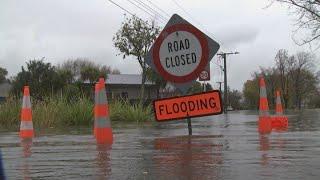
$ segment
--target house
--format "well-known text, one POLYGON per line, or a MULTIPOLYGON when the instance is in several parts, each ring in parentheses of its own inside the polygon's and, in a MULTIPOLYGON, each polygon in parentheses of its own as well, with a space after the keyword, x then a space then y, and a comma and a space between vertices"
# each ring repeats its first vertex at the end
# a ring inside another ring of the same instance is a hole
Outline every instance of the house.
POLYGON ((6 99, 9 95, 10 90, 11 88, 11 84, 8 82, 3 82, 1 83, 0 84, 0 102, 2 102, 6 100, 6 99))
MULTIPOLYGON (((140 95, 140 91, 142 79, 142 75, 136 74, 109 74, 107 75, 106 84, 106 91, 108 100, 121 99, 127 99, 131 101, 134 101, 139 99, 140 95)), ((152 82, 147 80, 145 83, 145 98, 148 100, 152 100, 157 99, 157 89, 156 84, 152 82)))

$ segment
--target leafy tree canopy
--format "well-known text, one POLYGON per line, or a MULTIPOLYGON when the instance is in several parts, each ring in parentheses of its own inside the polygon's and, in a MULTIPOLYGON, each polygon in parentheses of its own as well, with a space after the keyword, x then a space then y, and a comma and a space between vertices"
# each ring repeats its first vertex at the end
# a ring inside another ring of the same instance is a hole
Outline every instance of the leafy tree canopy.
POLYGON ((7 77, 8 71, 4 68, 0 67, 0 83, 5 81, 6 79, 6 75, 7 77))

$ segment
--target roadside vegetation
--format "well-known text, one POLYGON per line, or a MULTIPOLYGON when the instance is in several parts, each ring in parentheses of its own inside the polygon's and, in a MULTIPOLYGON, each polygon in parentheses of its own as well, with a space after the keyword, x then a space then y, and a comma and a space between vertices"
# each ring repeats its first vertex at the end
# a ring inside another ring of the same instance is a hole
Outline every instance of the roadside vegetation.
MULTIPOLYGON (((93 126, 93 122, 94 118, 93 113, 93 109, 94 105, 93 100, 85 97, 80 98, 71 102, 65 97, 51 97, 53 98, 48 98, 42 101, 34 101, 32 98, 32 104, 33 124, 35 129, 44 128, 69 127, 72 126, 82 126, 89 127, 93 126)), ((138 104, 137 105, 133 105, 126 101, 115 101, 109 104, 110 118, 112 122, 124 122, 128 123, 132 122, 137 123, 149 121, 153 121, 153 115, 151 110, 151 106, 143 107, 138 104)), ((20 117, 21 105, 22 103, 20 99, 9 99, 4 103, 0 105, 0 129, 14 129, 18 130, 20 123, 20 117)))
MULTIPOLYGON (((0 83, 7 81, 12 85, 10 96, 5 102, 0 103, 0 128, 6 129, 10 128, 18 129, 20 122, 20 115, 22 92, 23 86, 29 85, 32 100, 33 122, 35 128, 46 128, 64 126, 93 126, 93 100, 94 84, 98 81, 99 77, 107 78, 107 74, 120 74, 119 70, 113 69, 109 66, 96 64, 94 61, 83 58, 71 59, 67 60, 60 64, 55 65, 46 62, 45 58, 26 61, 26 66, 21 67, 21 71, 9 79, 5 79, 8 74, 6 69, 0 67, 0 83)), ((133 104, 126 101, 118 100, 114 100, 110 105, 110 117, 112 121, 121 122, 144 122, 153 119, 152 109, 150 105, 146 105, 144 94, 144 85, 147 78, 156 83, 159 88, 164 86, 165 81, 154 74, 152 76, 147 74, 147 68, 144 57, 148 50, 159 33, 159 28, 148 22, 135 17, 126 19, 117 33, 114 38, 114 45, 124 57, 135 56, 142 69, 142 76, 141 95, 138 103, 133 104), (141 31, 131 31, 132 28, 141 29, 141 31)))

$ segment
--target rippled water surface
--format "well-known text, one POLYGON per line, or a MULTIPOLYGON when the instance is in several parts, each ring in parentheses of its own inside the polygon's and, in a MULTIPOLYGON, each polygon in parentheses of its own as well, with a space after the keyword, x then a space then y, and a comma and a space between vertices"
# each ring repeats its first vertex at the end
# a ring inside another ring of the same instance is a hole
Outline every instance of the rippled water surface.
POLYGON ((37 136, 32 142, 28 141, 20 142, 17 132, 0 132, 0 143, 6 175, 8 179, 166 179, 259 179, 320 179, 320 110, 307 110, 301 113, 289 113, 289 129, 281 132, 273 131, 270 135, 260 136, 257 131, 257 114, 245 111, 239 112, 232 112, 227 115, 223 115, 192 119, 193 136, 187 136, 186 121, 175 121, 153 125, 132 125, 113 129, 115 142, 112 146, 97 146, 91 132, 91 128, 70 130, 37 132, 37 136))

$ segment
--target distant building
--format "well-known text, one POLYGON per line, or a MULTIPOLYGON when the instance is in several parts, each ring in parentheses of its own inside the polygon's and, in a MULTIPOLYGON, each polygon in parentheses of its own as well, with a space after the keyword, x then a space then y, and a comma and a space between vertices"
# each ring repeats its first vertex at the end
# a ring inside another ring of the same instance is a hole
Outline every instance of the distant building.
POLYGON ((10 90, 11 88, 11 84, 8 82, 2 82, 4 83, 0 83, 0 102, 2 102, 6 100, 6 99, 9 95, 10 90))
MULTIPOLYGON (((142 75, 136 74, 109 74, 107 75, 106 84, 106 92, 108 100, 109 101, 120 99, 128 100, 131 102, 135 102, 139 100, 140 96, 142 79, 142 75)), ((177 94, 176 90, 172 84, 168 83, 165 88, 160 89, 158 93, 158 88, 155 83, 150 81, 146 80, 145 85, 145 99, 150 102, 151 101, 156 99, 161 98, 169 97, 177 95, 177 94)), ((89 82, 85 80, 84 84, 91 86, 89 82)))
MULTIPOLYGON (((106 91, 108 99, 109 100, 119 99, 138 100, 140 96, 140 91, 142 79, 142 75, 136 74, 109 74, 107 75, 106 84, 106 91)), ((157 89, 156 84, 147 80, 145 83, 145 98, 151 100, 153 100, 157 98, 157 89)))

